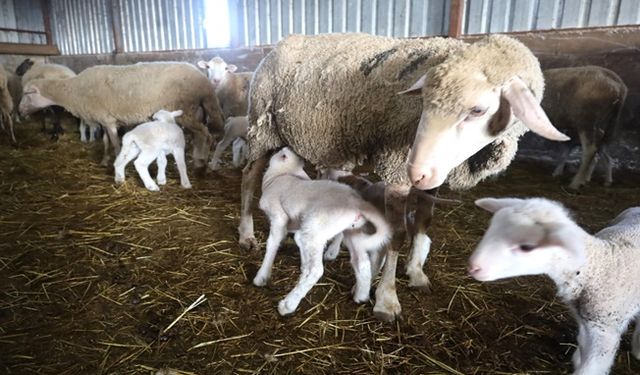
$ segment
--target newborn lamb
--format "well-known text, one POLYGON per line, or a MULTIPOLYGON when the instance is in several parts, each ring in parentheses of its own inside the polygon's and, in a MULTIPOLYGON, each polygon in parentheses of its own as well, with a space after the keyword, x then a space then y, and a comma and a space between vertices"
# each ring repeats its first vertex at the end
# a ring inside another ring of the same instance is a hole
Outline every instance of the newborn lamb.
POLYGON ((181 186, 185 188, 191 188, 187 173, 184 154, 185 142, 183 131, 175 122, 175 118, 183 114, 181 110, 171 112, 164 110, 160 110, 153 115, 154 121, 141 124, 125 134, 122 140, 122 149, 114 162, 115 176, 115 183, 124 183, 126 165, 132 160, 137 157, 134 163, 136 170, 149 191, 159 191, 158 185, 166 185, 166 178, 165 171, 167 162, 166 155, 173 154, 180 176, 181 186), (157 184, 153 181, 148 171, 148 166, 157 159, 157 184))
POLYGON ((346 185, 327 180, 311 181, 303 169, 304 161, 289 149, 285 147, 271 157, 263 179, 260 206, 270 220, 270 229, 266 252, 262 265, 253 281, 256 286, 264 286, 270 277, 272 265, 279 246, 289 230, 295 233, 294 238, 301 255, 301 276, 296 286, 278 305, 278 310, 281 315, 289 314, 295 311, 301 300, 317 282, 323 274, 323 251, 328 241, 342 233, 349 252, 356 277, 356 284, 354 290, 354 300, 358 303, 368 301, 372 276, 371 254, 380 252, 390 238, 391 230, 384 217, 374 206, 360 198, 359 194, 346 185), (364 233, 365 226, 369 221, 375 228, 375 234, 364 233))
POLYGON ((569 308, 578 324, 578 346, 572 358, 575 369, 574 375, 608 375, 615 358, 621 335, 626 329, 630 320, 635 318, 636 326, 632 340, 632 355, 640 360, 640 279, 640 207, 629 208, 616 217, 611 224, 594 235, 590 235, 574 222, 561 204, 541 198, 521 199, 508 198, 504 199, 485 198, 475 201, 477 205, 495 214, 482 240, 470 258, 469 272, 476 280, 487 281, 523 275, 546 274, 555 282, 559 296, 569 308))

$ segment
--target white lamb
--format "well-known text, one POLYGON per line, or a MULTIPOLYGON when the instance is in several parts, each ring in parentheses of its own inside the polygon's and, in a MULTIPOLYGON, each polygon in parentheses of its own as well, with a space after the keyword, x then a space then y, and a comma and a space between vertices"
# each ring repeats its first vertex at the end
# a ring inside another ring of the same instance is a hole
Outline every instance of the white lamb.
POLYGON ((181 110, 171 112, 164 110, 160 110, 153 115, 154 121, 143 123, 125 134, 122 140, 122 149, 114 162, 115 176, 115 183, 124 183, 126 165, 132 160, 137 157, 134 163, 136 170, 149 191, 159 191, 158 185, 166 185, 166 178, 165 171, 167 162, 166 155, 173 154, 179 173, 182 188, 192 188, 187 175, 184 152, 185 146, 185 139, 182 129, 175 123, 175 118, 182 114, 181 110), (156 184, 150 176, 147 167, 156 159, 158 170, 156 184))
POLYGON ((281 315, 289 314, 295 311, 301 300, 317 282, 323 274, 323 251, 328 241, 342 233, 349 252, 356 277, 356 284, 354 288, 354 300, 358 303, 368 301, 372 276, 372 261, 387 243, 391 234, 391 230, 384 217, 374 206, 366 202, 350 187, 333 181, 323 180, 311 181, 303 169, 304 161, 288 148, 284 148, 271 157, 263 180, 260 207, 269 218, 270 228, 266 252, 262 265, 253 281, 256 286, 264 286, 270 277, 272 267, 279 245, 289 231, 294 232, 294 239, 300 250, 301 258, 301 276, 296 286, 278 305, 278 310, 281 315), (365 234, 363 226, 370 221, 376 229, 374 234, 365 234))
POLYGON ((576 375, 599 375, 608 374, 614 361, 621 334, 625 331, 630 320, 636 318, 636 325, 632 340, 632 355, 640 359, 640 239, 640 207, 629 208, 616 217, 611 224, 594 235, 590 235, 575 223, 561 204, 541 198, 522 199, 508 198, 502 199, 486 198, 475 201, 478 206, 495 213, 483 238, 470 258, 469 271, 476 280, 487 281, 522 275, 546 274, 556 283, 559 297, 567 304, 578 324, 578 346, 572 358, 576 375))
POLYGON ((249 125, 247 116, 234 116, 227 118, 224 128, 224 136, 217 144, 211 160, 208 165, 209 169, 216 170, 220 168, 219 164, 222 154, 227 147, 233 143, 233 163, 235 167, 241 166, 246 159, 247 155, 246 137, 249 125))

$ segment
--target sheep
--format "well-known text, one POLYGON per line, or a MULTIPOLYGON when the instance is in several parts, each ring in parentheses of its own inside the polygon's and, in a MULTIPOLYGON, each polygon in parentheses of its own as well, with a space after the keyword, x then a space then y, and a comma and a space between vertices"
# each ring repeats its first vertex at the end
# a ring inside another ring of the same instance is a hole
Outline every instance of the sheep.
POLYGON ((12 141, 15 145, 16 141, 14 133, 13 125, 14 101, 11 94, 10 86, 10 73, 5 70, 3 66, 0 65, 0 125, 4 131, 8 130, 12 141))
POLYGON ((232 64, 228 64, 221 58, 217 56, 207 62, 202 60, 197 63, 200 68, 206 69, 209 78, 216 89, 216 93, 223 113, 225 117, 236 116, 244 116, 247 114, 248 102, 248 96, 250 84, 254 72, 235 73, 238 67, 232 64))
MULTIPOLYGON (((88 68, 75 77, 59 80, 34 80, 27 85, 20 106, 20 111, 26 113, 54 104, 60 105, 75 115, 89 122, 101 124, 117 154, 121 151, 117 133, 118 125, 131 126, 145 121, 154 113, 161 109, 182 109, 185 113, 177 120, 179 124, 193 133, 194 139, 193 157, 196 168, 204 166, 212 140, 208 126, 215 132, 222 132, 223 122, 213 88, 207 78, 189 63, 154 62, 122 66, 101 65, 88 68), (207 126, 203 123, 204 114, 208 120, 207 126)), ((109 156, 106 144, 102 165, 108 165, 109 156)))
POLYGON ((578 324, 578 347, 573 355, 574 374, 608 374, 613 363, 620 339, 630 320, 636 318, 636 326, 632 340, 632 354, 640 360, 640 281, 637 276, 640 272, 640 207, 629 208, 617 216, 610 225, 591 236, 574 222, 568 212, 560 203, 541 198, 518 199, 514 198, 484 198, 476 201, 476 205, 494 214, 488 229, 469 260, 469 273, 478 281, 489 281, 523 275, 546 274, 555 282, 560 299, 567 305, 578 324))
POLYGON ((143 123, 124 135, 122 148, 114 163, 115 180, 118 184, 124 182, 126 165, 132 160, 137 157, 134 163, 137 171, 144 183, 146 188, 151 191, 159 191, 158 185, 166 185, 165 171, 167 162, 166 155, 173 154, 180 176, 181 186, 186 189, 192 188, 187 173, 184 154, 185 142, 183 131, 176 123, 175 118, 182 115, 182 110, 170 112, 165 110, 161 110, 152 115, 155 121, 143 123), (157 185, 148 173, 148 165, 157 159, 157 185))
MULTIPOLYGON (((452 189, 470 188, 486 177, 494 175, 507 168, 515 154, 519 137, 529 129, 549 139, 568 140, 548 120, 540 106, 544 83, 538 60, 523 44, 507 36, 491 35, 473 44, 442 38, 416 39, 397 39, 361 34, 325 34, 316 36, 292 35, 283 40, 263 59, 254 75, 250 92, 248 144, 249 150, 248 165, 243 169, 239 242, 244 249, 254 247, 256 242, 253 231, 252 199, 270 151, 287 146, 315 166, 349 170, 358 165, 368 167, 386 183, 385 204, 387 211, 405 201, 411 185, 423 190, 436 188, 446 181, 452 189)), ((406 234, 397 230, 388 249, 382 279, 377 289, 374 313, 378 318, 390 321, 400 314, 401 308, 395 289, 395 271, 399 249, 406 234)), ((418 196, 411 262, 419 258, 420 270, 410 282, 417 286, 428 286, 428 278, 421 269, 430 243, 426 230, 431 220, 433 203, 418 196)), ((392 222, 403 220, 403 216, 391 218, 392 222)))
POLYGON ((312 181, 303 169, 304 161, 286 147, 272 155, 262 183, 262 196, 260 200, 260 207, 269 218, 270 228, 264 260, 252 283, 257 286, 264 286, 270 277, 273 262, 280 244, 288 230, 294 232, 294 239, 300 250, 301 256, 301 276, 296 286, 278 305, 278 312, 283 316, 294 312, 302 299, 323 275, 322 254, 327 241, 342 233, 350 252, 356 278, 356 285, 354 289, 354 301, 360 303, 368 301, 372 275, 369 253, 378 253, 390 238, 391 230, 384 217, 375 207, 362 199, 354 190, 343 184, 328 180, 312 181), (370 221, 375 228, 375 234, 365 234, 362 227, 370 221))
MULTIPOLYGON (((611 70, 597 66, 567 67, 543 70, 546 86, 545 94, 542 101, 542 106, 552 122, 573 137, 577 133, 582 149, 582 160, 578 171, 572 180, 569 188, 576 190, 589 181, 596 164, 595 156, 599 153, 602 157, 605 168, 605 185, 609 186, 612 182, 612 171, 611 158, 607 151, 607 147, 616 140, 616 132, 627 93, 627 87, 619 76, 611 70)), ((577 142, 563 144, 562 154, 553 175, 558 176, 562 175, 568 157, 573 147, 577 146, 577 142)))
POLYGON ((211 160, 208 165, 209 169, 216 170, 220 168, 219 165, 222 153, 230 144, 234 143, 234 166, 238 167, 241 162, 246 156, 246 151, 243 155, 242 147, 243 149, 243 144, 235 145, 235 140, 240 140, 245 144, 244 140, 246 137, 249 124, 248 123, 248 116, 236 116, 227 118, 224 128, 224 133, 223 137, 216 147, 211 160))
POLYGON ((234 167, 239 168, 245 164, 247 159, 248 152, 248 147, 245 139, 241 138, 236 138, 232 145, 232 153, 233 157, 232 159, 232 163, 234 167))
MULTIPOLYGON (((63 79, 75 77, 76 73, 72 70, 64 65, 34 61, 27 57, 16 69, 16 75, 21 78, 21 85, 23 88, 31 81, 39 79, 63 79)), ((61 123, 61 109, 53 107, 44 109, 44 116, 42 120, 42 132, 46 132, 46 123, 49 122, 52 124, 53 128, 51 135, 52 139, 57 139, 58 135, 64 132, 61 123)))

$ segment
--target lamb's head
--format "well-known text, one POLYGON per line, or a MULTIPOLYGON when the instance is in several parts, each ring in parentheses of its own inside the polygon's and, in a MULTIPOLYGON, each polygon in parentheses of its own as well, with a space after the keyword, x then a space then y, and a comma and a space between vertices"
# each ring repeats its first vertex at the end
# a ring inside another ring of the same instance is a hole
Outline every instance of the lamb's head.
POLYGON ((214 86, 218 86, 224 79, 227 74, 235 72, 238 68, 232 64, 227 64, 223 59, 217 56, 208 61, 200 60, 197 64, 200 68, 207 70, 208 77, 214 86))
POLYGON ((47 80, 35 80, 30 82, 24 87, 23 91, 23 95, 19 105, 19 111, 21 115, 27 115, 41 109, 57 104, 57 103, 43 95, 40 90, 40 83, 47 80))
POLYGON ((559 203, 540 198, 521 199, 513 198, 485 198, 475 201, 476 205, 494 214, 489 227, 469 260, 469 274, 479 281, 488 281, 522 275, 546 274, 553 275, 569 271, 573 272, 581 267, 586 260, 585 249, 585 232, 573 222, 565 208, 559 203))
POLYGON ((157 121, 167 122, 168 123, 176 123, 175 118, 180 116, 184 113, 183 112, 182 110, 172 111, 162 110, 160 110, 153 114, 152 118, 157 121))
POLYGON ((274 175, 290 173, 295 174, 295 173, 303 170, 304 164, 304 160, 301 158, 288 147, 285 147, 273 155, 270 159, 268 168, 267 173, 274 175))
POLYGON ((548 139, 562 141, 570 139, 554 128, 539 104, 542 97, 544 82, 538 61, 528 48, 513 38, 494 35, 454 52, 442 63, 431 68, 410 88, 401 94, 421 94, 423 102, 422 113, 408 162, 409 176, 414 186, 420 189, 429 189, 442 185, 451 170, 497 138, 510 126, 519 126, 519 120, 529 129, 548 139))

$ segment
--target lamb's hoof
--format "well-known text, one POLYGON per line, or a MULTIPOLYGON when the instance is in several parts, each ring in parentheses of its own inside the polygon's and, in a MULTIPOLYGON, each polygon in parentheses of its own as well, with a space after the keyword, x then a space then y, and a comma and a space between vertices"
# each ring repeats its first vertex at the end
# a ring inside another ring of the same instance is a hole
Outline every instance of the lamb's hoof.
POLYGON ((604 183, 604 187, 611 187, 612 185, 612 181, 605 181, 604 183))
POLYGON ((166 185, 166 179, 158 179, 157 182, 158 185, 166 185))
POLYGON ((374 316, 377 320, 390 323, 395 321, 396 319, 401 320, 402 320, 401 311, 396 312, 392 312, 381 310, 376 310, 374 306, 374 316))
POLYGON ((263 275, 257 274, 253 280, 253 284, 258 287, 263 287, 267 285, 269 279, 270 278, 263 275))
POLYGON ((335 249, 330 248, 324 253, 323 258, 324 260, 329 261, 334 261, 337 257, 339 253, 339 248, 334 250, 335 249))
POLYGON ((182 188, 187 189, 191 189, 192 187, 193 186, 189 183, 185 184, 182 184, 182 186, 181 184, 182 188))
POLYGON ((218 163, 209 163, 208 165, 208 169, 212 171, 216 171, 222 168, 220 166, 218 163))
POLYGON ((397 319, 402 319, 401 314, 401 306, 397 298, 389 298, 385 301, 384 299, 378 299, 373 309, 374 315, 378 320, 388 322, 392 322, 397 319))
POLYGON ((152 185, 154 186, 146 186, 146 188, 147 190, 155 192, 160 191, 160 188, 156 185, 152 185))
POLYGON ((410 279, 408 285, 412 288, 418 289, 424 292, 429 293, 431 292, 431 287, 432 285, 428 277, 423 273, 419 273, 412 276, 410 274, 409 277, 410 279))
POLYGON ((571 182, 569 186, 568 185, 569 190, 576 192, 580 190, 585 184, 585 183, 578 182, 572 181, 574 182, 571 182))
POLYGON ((122 185, 124 183, 125 179, 123 178, 116 177, 115 180, 115 184, 118 185, 122 185))
POLYGON ((239 241, 239 245, 241 249, 245 250, 249 250, 256 249, 257 247, 257 241, 254 237, 250 237, 248 238, 241 238, 239 241))
POLYGON ((287 301, 286 298, 282 300, 281 300, 278 305, 278 311, 281 316, 285 316, 290 314, 294 312, 297 307, 298 306, 290 306, 287 301))

